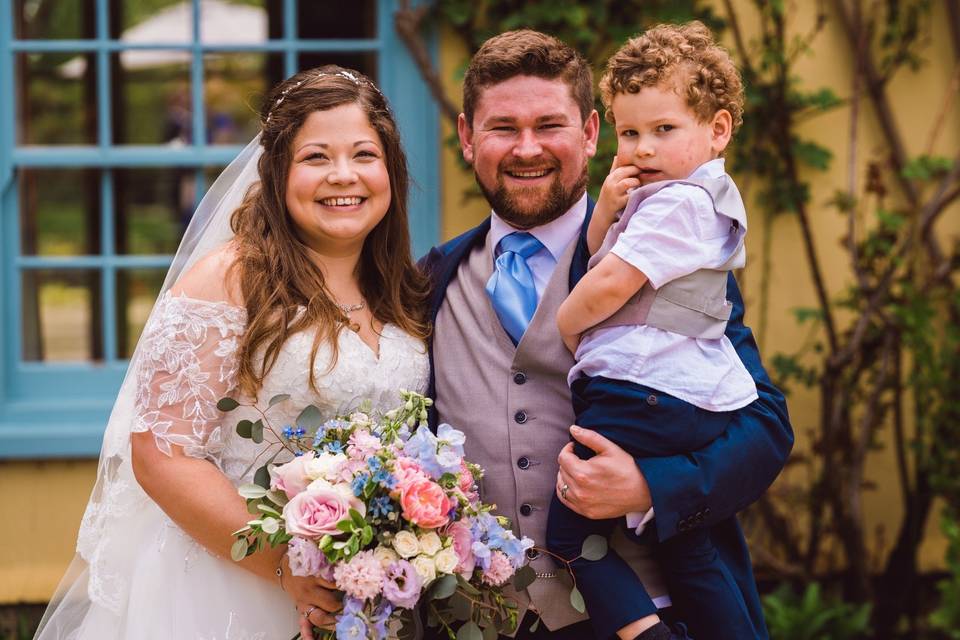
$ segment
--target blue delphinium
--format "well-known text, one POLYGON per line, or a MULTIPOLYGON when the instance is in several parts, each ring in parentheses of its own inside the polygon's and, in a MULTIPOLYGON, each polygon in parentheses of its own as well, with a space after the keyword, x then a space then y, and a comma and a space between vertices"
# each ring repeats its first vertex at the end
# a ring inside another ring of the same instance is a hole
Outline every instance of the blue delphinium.
POLYGON ((345 613, 340 616, 336 626, 336 636, 337 640, 366 640, 368 637, 368 631, 366 622, 358 615, 351 613, 345 613))
POLYGON ((445 473, 458 473, 463 455, 463 443, 465 439, 463 433, 454 429, 449 425, 441 424, 436 436, 425 426, 421 425, 404 445, 404 454, 416 459, 424 470, 434 479, 438 479, 445 473))
POLYGON ((389 496, 379 496, 372 499, 369 505, 371 513, 374 517, 386 517, 388 513, 392 512, 394 509, 389 496))

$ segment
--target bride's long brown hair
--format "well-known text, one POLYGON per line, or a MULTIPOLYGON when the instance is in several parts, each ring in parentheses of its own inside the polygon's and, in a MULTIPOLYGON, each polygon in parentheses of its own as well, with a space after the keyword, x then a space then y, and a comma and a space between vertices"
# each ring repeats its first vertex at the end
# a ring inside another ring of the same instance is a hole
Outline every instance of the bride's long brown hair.
MULTIPOLYGON (((332 65, 300 72, 276 86, 267 97, 260 114, 263 152, 258 164, 260 182, 252 186, 230 221, 235 234, 236 258, 233 267, 247 311, 248 323, 239 348, 239 384, 242 391, 254 396, 278 358, 281 347, 290 335, 316 327, 310 358, 312 364, 322 343, 330 345, 333 365, 337 357, 337 337, 349 322, 333 300, 320 269, 308 256, 308 249, 300 242, 284 201, 294 138, 309 114, 353 103, 363 110, 383 145, 392 198, 387 213, 366 238, 357 267, 360 290, 374 317, 382 323, 394 323, 413 336, 424 338, 430 333, 427 318, 427 281, 414 264, 411 253, 407 211, 408 171, 395 121, 383 96, 370 80, 358 72, 332 65)), ((316 390, 314 370, 310 366, 309 383, 316 390)))

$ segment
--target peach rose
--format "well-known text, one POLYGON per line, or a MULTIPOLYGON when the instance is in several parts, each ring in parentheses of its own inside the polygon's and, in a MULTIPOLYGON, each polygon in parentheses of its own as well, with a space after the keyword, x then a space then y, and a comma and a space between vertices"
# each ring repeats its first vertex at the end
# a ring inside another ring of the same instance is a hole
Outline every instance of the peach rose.
POLYGON ((441 487, 433 481, 425 479, 411 482, 401 490, 400 502, 403 510, 403 517, 409 521, 423 528, 430 529, 440 527, 447 523, 452 505, 449 498, 441 487))
POLYGON ((452 538, 453 542, 452 547, 459 561, 456 567, 456 571, 468 579, 475 569, 476 564, 476 560, 472 550, 472 545, 473 541, 469 524, 462 520, 451 524, 446 530, 446 534, 452 538))

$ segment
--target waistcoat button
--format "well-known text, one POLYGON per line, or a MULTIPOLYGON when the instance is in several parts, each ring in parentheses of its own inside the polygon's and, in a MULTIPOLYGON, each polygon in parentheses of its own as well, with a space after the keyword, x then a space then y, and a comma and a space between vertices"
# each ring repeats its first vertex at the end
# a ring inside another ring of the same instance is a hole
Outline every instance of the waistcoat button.
POLYGON ((515 384, 520 385, 524 384, 527 380, 526 375, 522 372, 518 372, 513 375, 513 380, 515 384))
POLYGON ((521 456, 517 462, 517 466, 522 470, 527 469, 530 465, 530 460, 525 456, 521 456))
POLYGON ((533 511, 533 507, 529 504, 525 503, 520 506, 519 512, 520 510, 521 515, 525 516, 529 516, 533 511))
POLYGON ((524 424, 527 420, 527 414, 522 410, 515 412, 514 419, 518 424, 524 424))

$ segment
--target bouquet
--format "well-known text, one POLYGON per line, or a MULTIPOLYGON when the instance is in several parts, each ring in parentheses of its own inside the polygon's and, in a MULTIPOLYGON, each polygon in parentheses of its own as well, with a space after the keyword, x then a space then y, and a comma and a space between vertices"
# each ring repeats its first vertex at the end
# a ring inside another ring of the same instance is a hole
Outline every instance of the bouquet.
MULTIPOLYGON (((451 639, 481 640, 515 629, 518 616, 516 604, 502 594, 502 587, 512 578, 516 589, 525 589, 536 576, 524 560, 533 540, 515 538, 507 519, 493 514, 494 506, 480 502, 477 489, 483 470, 463 459, 464 433, 442 423, 434 435, 425 424, 431 399, 401 389, 399 406, 377 417, 361 411, 322 423, 318 409, 310 405, 300 413, 296 424, 275 432, 267 416, 268 409, 290 398, 286 395, 274 396, 258 421, 241 420, 237 425, 238 434, 262 443, 265 429, 275 433, 278 450, 255 474, 255 482, 238 488, 255 518, 237 532, 231 555, 237 561, 268 546, 287 544, 290 571, 297 576, 318 576, 335 583, 344 593, 344 608, 338 615, 335 631, 318 631, 325 638, 385 639, 388 628, 398 630, 400 638, 413 638, 421 621, 416 608, 426 608, 428 625, 442 627, 451 639), (287 463, 272 463, 283 450, 294 456, 287 463)), ((217 406, 227 412, 240 404, 225 397, 217 406)))

